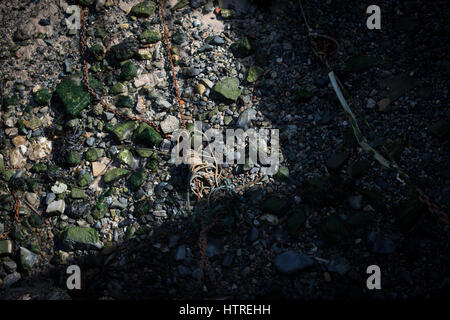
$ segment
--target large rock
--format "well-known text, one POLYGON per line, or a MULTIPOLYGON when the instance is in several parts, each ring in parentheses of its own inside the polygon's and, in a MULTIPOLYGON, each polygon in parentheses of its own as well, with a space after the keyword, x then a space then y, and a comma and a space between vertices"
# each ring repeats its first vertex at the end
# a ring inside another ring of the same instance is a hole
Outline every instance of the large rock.
POLYGON ((101 249, 102 247, 98 234, 96 230, 92 228, 88 228, 71 226, 65 230, 63 237, 63 243, 71 249, 75 249, 94 248, 101 249))
POLYGON ((290 275, 305 269, 313 265, 313 261, 308 255, 298 252, 292 251, 288 251, 283 253, 276 256, 274 260, 274 265, 276 270, 281 273, 286 275, 290 275))
POLYGON ((224 78, 224 79, 220 81, 215 85, 214 90, 214 91, 218 94, 223 98, 227 100, 236 101, 240 95, 242 91, 243 90, 239 88, 239 80, 236 78, 224 78))

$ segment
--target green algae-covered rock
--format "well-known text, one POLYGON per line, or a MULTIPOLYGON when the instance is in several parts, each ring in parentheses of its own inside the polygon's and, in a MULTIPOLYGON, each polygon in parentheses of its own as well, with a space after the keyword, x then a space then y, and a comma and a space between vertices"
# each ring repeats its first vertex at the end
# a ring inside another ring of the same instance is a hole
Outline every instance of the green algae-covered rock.
POLYGON ((105 173, 104 178, 105 183, 110 183, 118 180, 124 177, 130 173, 130 170, 123 168, 114 168, 112 169, 111 169, 105 173))
POLYGON ((124 63, 121 68, 121 77, 122 79, 127 81, 131 80, 135 77, 137 76, 137 69, 135 65, 135 64, 130 61, 128 61, 124 63))
POLYGON ((122 61, 127 60, 133 57, 137 51, 137 49, 136 45, 133 41, 129 40, 120 43, 111 47, 110 52, 113 58, 119 61, 122 61))
POLYGON ((52 94, 52 93, 49 89, 45 88, 38 90, 33 94, 34 101, 35 101, 37 105, 42 106, 49 105, 51 100, 52 94))
POLYGON ((105 58, 106 50, 104 46, 100 43, 97 43, 95 44, 89 48, 89 51, 93 57, 96 61, 101 61, 105 58))
POLYGON ((152 127, 145 123, 141 123, 135 132, 133 138, 134 142, 150 146, 155 146, 159 145, 162 141, 163 140, 160 134, 152 127))
POLYGON ((91 247, 101 249, 102 245, 99 239, 98 233, 95 229, 82 227, 70 226, 65 231, 63 235, 63 241, 65 245, 72 249, 83 249, 87 247, 91 247))
POLYGON ((86 151, 85 156, 86 160, 92 162, 97 161, 98 159, 104 155, 104 150, 100 148, 90 148, 86 151))
MULTIPOLYGON (((72 117, 77 117, 83 109, 84 109, 90 104, 91 100, 91 96, 82 82, 82 78, 81 73, 77 73, 76 75, 65 78, 56 88, 56 95, 58 96, 65 108, 66 114, 72 117)), ((92 77, 89 76, 89 82, 91 87, 95 90, 100 86, 99 82, 92 77)))
POLYGON ((139 37, 140 42, 144 44, 150 44, 159 42, 161 39, 161 37, 158 31, 156 30, 146 30, 140 34, 139 37))
POLYGON ((134 173, 130 176, 129 181, 130 185, 133 190, 137 190, 142 186, 144 182, 147 177, 147 175, 145 171, 141 170, 134 173))
POLYGON ((133 16, 145 18, 152 16, 155 12, 156 6, 155 2, 151 1, 144 1, 132 7, 130 14, 135 15, 133 16))
POLYGON ((252 53, 253 49, 251 44, 248 38, 246 37, 244 37, 233 45, 232 49, 235 55, 239 57, 246 57, 250 55, 252 53))
POLYGON ((130 121, 119 124, 113 128, 112 133, 115 139, 120 142, 129 138, 132 136, 133 132, 136 128, 137 123, 133 121, 130 121))
POLYGON ((119 97, 118 95, 116 102, 116 106, 121 107, 132 108, 134 104, 133 98, 129 95, 120 95, 119 97))
POLYGON ((214 91, 224 99, 229 100, 236 101, 240 95, 243 89, 239 89, 239 80, 236 78, 224 78, 224 79, 215 84, 214 91))
POLYGON ((260 76, 264 73, 263 69, 257 66, 251 66, 248 71, 247 77, 247 81, 251 83, 256 82, 260 76))
POLYGON ((118 155, 118 160, 123 164, 129 165, 130 167, 133 162, 133 157, 132 153, 128 150, 126 149, 124 149, 120 151, 118 155))

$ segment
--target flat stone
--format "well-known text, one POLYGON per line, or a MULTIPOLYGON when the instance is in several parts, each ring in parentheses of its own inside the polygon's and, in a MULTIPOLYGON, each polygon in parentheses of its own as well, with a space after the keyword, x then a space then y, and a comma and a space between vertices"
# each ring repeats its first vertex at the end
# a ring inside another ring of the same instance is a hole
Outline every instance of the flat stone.
POLYGON ((92 228, 70 226, 65 230, 63 237, 63 241, 69 248, 80 249, 87 247, 91 247, 101 249, 102 247, 98 234, 96 230, 92 228))
POLYGON ((124 177, 130 173, 130 170, 122 168, 113 168, 105 173, 104 178, 105 183, 110 183, 118 180, 124 177))
POLYGON ((131 14, 137 17, 141 18, 147 18, 151 16, 155 13, 156 6, 155 2, 151 1, 144 1, 132 7, 130 13, 131 14))
POLYGON ((313 261, 308 255, 298 252, 288 251, 278 255, 274 259, 274 265, 276 270, 281 273, 287 275, 292 275, 313 265, 313 261))
POLYGON ((218 94, 223 98, 227 100, 236 101, 239 97, 242 92, 242 89, 239 89, 239 82, 238 78, 233 78, 229 77, 231 78, 225 78, 215 84, 214 91, 218 94))
POLYGON ((96 177, 105 173, 102 171, 104 171, 107 165, 101 162, 92 162, 91 165, 92 169, 92 173, 94 177, 96 177))

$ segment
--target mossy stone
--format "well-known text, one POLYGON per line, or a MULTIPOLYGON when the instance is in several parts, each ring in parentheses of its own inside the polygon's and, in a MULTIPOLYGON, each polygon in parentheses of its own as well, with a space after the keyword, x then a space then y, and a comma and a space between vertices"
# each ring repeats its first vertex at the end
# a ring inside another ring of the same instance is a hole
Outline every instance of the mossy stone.
POLYGON ((145 123, 141 123, 135 132, 133 136, 133 138, 134 142, 150 146, 158 146, 162 141, 163 140, 160 134, 152 127, 145 123))
POLYGON ((33 98, 37 105, 42 106, 44 106, 49 105, 52 97, 52 93, 49 89, 45 88, 38 90, 33 94, 33 98))

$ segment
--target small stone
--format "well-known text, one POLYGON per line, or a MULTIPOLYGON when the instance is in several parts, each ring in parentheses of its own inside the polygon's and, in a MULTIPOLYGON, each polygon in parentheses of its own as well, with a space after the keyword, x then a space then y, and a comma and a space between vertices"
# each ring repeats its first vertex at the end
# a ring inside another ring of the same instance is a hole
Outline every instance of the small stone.
POLYGON ((170 115, 168 115, 165 119, 165 120, 161 122, 160 127, 161 125, 161 130, 166 134, 171 133, 175 131, 179 128, 179 121, 177 117, 170 115))
POLYGON ((310 257, 305 254, 297 252, 292 251, 288 251, 283 253, 276 256, 274 260, 274 265, 276 270, 281 273, 286 275, 290 275, 305 269, 313 265, 313 261, 310 257))
POLYGON ((264 73, 263 69, 257 66, 251 66, 248 71, 247 77, 247 81, 251 83, 256 82, 259 78, 264 73))
POLYGON ((363 197, 361 195, 358 195, 354 196, 350 196, 348 199, 348 200, 350 207, 356 210, 357 210, 361 209, 362 205, 362 201, 363 197))
POLYGON ((142 170, 141 170, 134 173, 130 176, 129 182, 133 190, 138 190, 143 184, 147 176, 146 172, 142 170))
POLYGON ((72 167, 77 166, 81 161, 81 154, 78 152, 74 150, 70 150, 67 154, 66 159, 67 164, 72 167))
POLYGON ((77 188, 72 188, 71 193, 71 198, 76 199, 84 199, 85 197, 85 193, 83 189, 77 188))
POLYGON ((203 95, 204 91, 205 93, 206 87, 202 84, 198 84, 196 87, 197 94, 198 92, 201 95, 203 95))
POLYGON ((92 162, 91 167, 92 165, 92 173, 94 177, 101 175, 106 168, 106 164, 105 164, 101 162, 92 162))
POLYGON ((7 255, 12 253, 13 245, 12 241, 10 240, 0 240, 0 256, 3 255, 7 255))
POLYGON ((378 105, 379 111, 381 112, 385 111, 390 104, 390 102, 391 102, 389 98, 385 98, 381 100, 377 103, 378 105))
POLYGON ((69 187, 65 184, 61 182, 57 181, 51 188, 52 192, 56 194, 60 194, 66 192, 68 188, 69 187))
POLYGON ((177 249, 174 257, 176 261, 180 261, 185 259, 186 255, 186 246, 184 245, 180 245, 177 249))
POLYGON ((134 102, 132 97, 129 95, 120 95, 117 97, 116 104, 119 107, 131 108, 134 106, 134 102))
POLYGON ((31 270, 36 263, 37 261, 37 255, 27 249, 23 247, 20 247, 20 262, 23 269, 27 270, 31 270))
POLYGON ((139 41, 143 44, 151 44, 159 42, 161 39, 161 37, 158 31, 156 30, 146 30, 140 34, 139 37, 139 41))
POLYGON ((64 213, 65 209, 65 204, 64 200, 58 200, 51 202, 47 207, 46 212, 49 213, 60 213, 60 214, 64 213))
POLYGON ((328 266, 328 271, 337 273, 341 275, 343 275, 347 273, 350 269, 350 264, 347 259, 346 259, 343 257, 339 257, 339 258, 331 260, 328 266))

